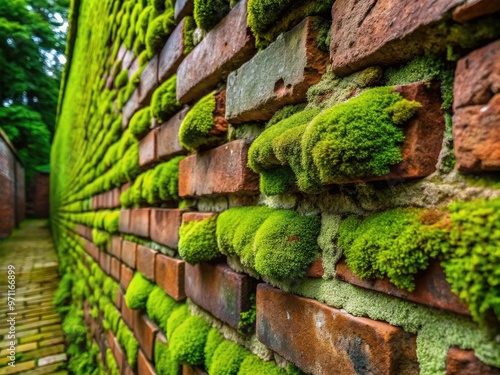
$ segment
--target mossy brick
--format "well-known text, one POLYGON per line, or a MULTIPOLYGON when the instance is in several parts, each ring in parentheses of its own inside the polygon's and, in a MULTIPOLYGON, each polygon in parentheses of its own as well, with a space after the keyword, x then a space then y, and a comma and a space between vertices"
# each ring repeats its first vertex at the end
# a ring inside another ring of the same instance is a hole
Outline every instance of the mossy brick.
POLYGON ((143 274, 146 278, 153 282, 155 281, 155 266, 156 256, 158 252, 152 249, 142 245, 138 245, 137 250, 137 270, 143 274))
POLYGON ((454 9, 452 14, 454 20, 463 23, 487 15, 500 11, 500 3, 495 0, 468 0, 468 1, 454 9))
POLYGON ((243 194, 258 193, 259 181, 258 175, 248 168, 247 164, 249 144, 244 140, 237 140, 200 154, 195 154, 187 157, 180 162, 179 167, 179 197, 191 197, 208 195, 232 193, 243 194))
POLYGON ((111 277, 116 281, 119 282, 120 279, 121 263, 117 258, 113 257, 111 257, 110 272, 111 277))
POLYGON ((270 119, 276 110, 288 104, 306 102, 306 93, 310 86, 319 82, 326 69, 328 62, 328 54, 318 48, 318 30, 316 25, 322 18, 314 17, 307 17, 298 25, 291 30, 281 35, 268 47, 228 76, 226 118, 230 123, 241 123, 253 121, 266 121, 270 119))
POLYGON ((129 234, 131 233, 131 210, 120 210, 119 228, 120 233, 129 234))
POLYGON ((126 302, 124 302, 124 296, 123 292, 121 288, 118 288, 115 293, 115 298, 114 296, 113 302, 116 307, 121 310, 121 305, 126 302))
POLYGON ((194 0, 176 0, 175 3, 175 20, 178 21, 182 19, 183 17, 188 16, 193 14, 194 6, 194 0))
POLYGON ((173 249, 177 249, 179 237, 179 230, 181 223, 183 210, 179 209, 160 209, 152 208, 150 214, 151 215, 150 222, 150 236, 153 241, 173 249))
POLYGON ((111 236, 111 240, 109 245, 108 248, 108 253, 119 259, 121 259, 121 251, 122 243, 123 239, 119 236, 115 235, 116 236, 111 236))
POLYGON ((129 50, 128 51, 125 47, 125 51, 121 60, 122 62, 122 69, 127 70, 125 69, 129 69, 132 64, 134 59, 134 55, 133 51, 129 50))
POLYGON ((134 269, 136 268, 137 260, 137 247, 138 245, 134 242, 124 240, 122 243, 122 248, 121 259, 123 263, 124 263, 131 268, 134 269))
POLYGON ((465 350, 455 347, 451 347, 448 351, 446 362, 446 375, 471 375, 475 374, 488 375, 500 375, 500 368, 489 366, 483 363, 477 358, 472 350, 465 350))
POLYGON ((458 296, 451 291, 451 287, 447 281, 443 270, 438 261, 432 261, 429 267, 425 270, 418 273, 415 277, 415 289, 411 292, 398 288, 386 278, 380 279, 362 279, 353 273, 348 267, 344 259, 336 264, 336 277, 340 280, 362 287, 366 289, 374 290, 406 300, 441 309, 465 315, 470 315, 468 308, 461 302, 458 296))
POLYGON ((145 238, 149 238, 150 232, 150 208, 142 208, 140 209, 135 209, 131 211, 131 233, 137 236, 145 238))
POLYGON ((182 122, 189 110, 189 107, 186 107, 173 116, 166 122, 160 125, 157 137, 157 154, 159 159, 164 160, 168 160, 176 156, 187 154, 187 151, 180 143, 178 135, 182 122))
POLYGON ((177 259, 161 254, 156 254, 155 275, 156 283, 171 297, 177 301, 181 301, 186 298, 185 289, 185 261, 177 259))
POLYGON ((186 25, 186 19, 183 19, 176 27, 168 39, 160 53, 158 67, 158 73, 159 81, 162 82, 171 77, 175 72, 184 58, 184 49, 185 45, 184 40, 184 29, 186 25))
POLYGON ((355 375, 361 373, 396 374, 419 374, 419 366, 416 356, 416 337, 387 323, 366 318, 353 316, 341 310, 336 309, 314 300, 293 295, 272 287, 266 284, 259 284, 257 288, 257 338, 269 348, 296 365, 305 372, 316 375, 332 373, 340 373, 348 375, 355 375))
POLYGON ((137 111, 143 107, 144 106, 139 103, 139 94, 137 89, 134 91, 131 96, 125 104, 122 110, 122 129, 124 129, 128 128, 129 122, 132 117, 137 111))
POLYGON ((138 357, 138 364, 137 362, 138 370, 138 374, 143 375, 156 375, 156 373, 155 369, 153 365, 150 361, 153 361, 150 359, 149 361, 148 359, 142 350, 139 350, 138 357))
POLYGON ((121 307, 121 316, 123 320, 129 328, 133 331, 135 330, 135 324, 137 320, 140 315, 140 310, 134 310, 128 307, 127 303, 123 303, 121 307))
POLYGON ((99 255, 99 265, 103 272, 107 274, 108 275, 110 274, 111 266, 111 256, 105 252, 103 251, 101 251, 99 255))
POLYGON ((17 363, 16 363, 15 367, 10 366, 6 366, 1 369, 0 370, 0 375, 16 374, 22 371, 27 371, 35 369, 37 363, 33 360, 25 362, 17 363))
POLYGON ((438 2, 431 0, 416 1, 408 0, 385 0, 374 3, 354 0, 340 0, 335 2, 332 8, 332 17, 330 57, 334 74, 346 75, 371 66, 392 64, 410 59, 423 51, 419 46, 408 42, 409 37, 415 32, 444 19, 449 11, 464 1, 454 0, 438 2))
POLYGON ((140 104, 147 105, 150 101, 154 90, 158 87, 159 83, 158 71, 159 63, 159 59, 156 54, 148 63, 144 68, 140 76, 140 80, 137 89, 137 98, 140 104))
POLYGON ((213 29, 206 36, 186 57, 178 68, 177 95, 178 102, 187 103, 200 98, 213 90, 218 83, 226 78, 231 71, 238 68, 252 57, 256 52, 254 39, 247 25, 247 0, 241 0, 219 24, 213 29))
MULTIPOLYGON (((120 285, 125 292, 133 277, 134 273, 133 269, 124 264, 121 265, 120 278, 120 285)), ((124 305, 124 304, 125 303, 121 304, 124 305)))
POLYGON ((130 81, 135 74, 136 74, 140 67, 139 66, 139 58, 134 58, 130 66, 127 71, 128 77, 128 81, 130 81))
POLYGON ((140 314, 136 316, 136 320, 134 324, 134 333, 137 338, 141 348, 146 358, 150 361, 154 361, 154 344, 156 335, 160 328, 156 325, 148 318, 146 314, 140 314))
POLYGON ((256 284, 256 280, 245 274, 235 272, 225 264, 218 264, 214 265, 202 262, 194 266, 186 264, 185 275, 185 281, 186 295, 196 304, 208 311, 213 315, 236 329, 241 320, 241 313, 248 311, 251 306, 251 302, 250 298, 255 292, 256 284))
POLYGON ((183 365, 182 368, 182 375, 208 375, 208 373, 202 369, 198 367, 195 367, 187 365, 183 365))
POLYGON ((87 240, 83 239, 82 239, 84 244, 84 248, 88 255, 90 255, 94 260, 94 261, 98 262, 99 258, 99 253, 100 251, 98 247, 93 243, 87 240))
POLYGON ((112 353, 114 357, 118 367, 121 372, 124 368, 125 360, 125 355, 123 350, 118 342, 118 341, 115 336, 114 339, 114 343, 111 347, 112 353))
POLYGON ((324 270, 322 258, 317 258, 308 269, 306 275, 308 277, 321 278, 324 274, 324 270))
POLYGON ((157 142, 158 128, 153 128, 139 143, 139 165, 145 169, 148 169, 153 166, 157 161, 157 142))

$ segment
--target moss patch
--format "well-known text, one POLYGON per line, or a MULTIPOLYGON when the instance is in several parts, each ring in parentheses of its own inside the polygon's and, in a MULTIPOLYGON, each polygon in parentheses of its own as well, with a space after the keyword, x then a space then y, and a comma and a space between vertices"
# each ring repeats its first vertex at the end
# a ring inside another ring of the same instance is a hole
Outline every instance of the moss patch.
POLYGON ((160 52, 164 45, 169 35, 171 34, 175 27, 174 13, 173 9, 167 9, 164 13, 154 19, 148 26, 145 38, 146 51, 147 51, 149 57, 151 58, 156 54, 160 52))
POLYGON ((179 250, 179 255, 190 264, 195 264, 201 261, 208 261, 220 255, 217 245, 216 234, 216 222, 217 218, 214 216, 198 221, 192 221, 187 223, 183 223, 180 229, 179 234, 180 237, 178 246, 179 250))
POLYGON ((170 316, 174 310, 178 308, 181 304, 177 302, 167 294, 163 290, 162 288, 156 285, 151 292, 149 296, 146 304, 146 308, 148 316, 161 328, 163 332, 167 332, 167 323, 170 316))
POLYGON ((136 310, 143 309, 145 308, 149 295, 152 291, 154 287, 154 285, 140 273, 136 272, 129 285, 125 296, 125 300, 128 308, 136 310))
POLYGON ((233 342, 229 341, 224 341, 216 349, 209 369, 209 373, 215 375, 237 375, 241 364, 245 358, 251 354, 248 350, 233 342))
POLYGON ((211 30, 214 26, 218 24, 230 10, 230 4, 229 0, 194 0, 194 18, 199 28, 205 31, 211 30))
POLYGON ((191 316, 184 321, 174 332, 172 335, 169 346, 171 352, 172 358, 181 363, 195 366, 204 364, 204 349, 210 327, 205 320, 197 316, 191 316))
POLYGON ((285 372, 281 369, 273 362, 265 362, 261 360, 255 355, 250 355, 245 358, 241 364, 240 369, 237 375, 283 375, 285 372))
POLYGON ((131 134, 133 134, 137 139, 141 139, 148 132, 151 127, 151 111, 150 107, 145 107, 145 108, 138 110, 132 117, 129 124, 131 134))
POLYGON ((212 359, 217 348, 224 340, 224 338, 220 332, 215 328, 211 328, 208 333, 206 343, 204 349, 204 355, 205 361, 204 359, 205 368, 210 369, 212 361, 212 359))
POLYGON ((174 75, 161 84, 154 92, 151 101, 152 114, 158 121, 163 122, 169 119, 173 115, 180 109, 181 105, 176 98, 176 81, 177 77, 178 76, 174 75))

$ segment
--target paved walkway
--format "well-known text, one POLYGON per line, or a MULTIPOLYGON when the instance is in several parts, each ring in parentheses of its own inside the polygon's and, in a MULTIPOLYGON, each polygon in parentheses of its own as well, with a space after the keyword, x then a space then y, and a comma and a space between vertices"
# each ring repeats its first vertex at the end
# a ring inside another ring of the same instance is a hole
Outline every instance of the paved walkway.
POLYGON ((17 230, 7 239, 0 242, 0 375, 13 374, 55 374, 59 375, 66 374, 65 365, 66 358, 63 333, 60 319, 51 302, 59 280, 58 271, 58 263, 53 244, 47 225, 46 220, 27 220, 21 224, 21 228, 17 230), (9 312, 7 287, 9 265, 13 265, 15 269, 15 315, 7 315, 9 312), (10 327, 8 319, 15 316, 16 354, 15 367, 9 366, 10 340, 8 336, 10 327))

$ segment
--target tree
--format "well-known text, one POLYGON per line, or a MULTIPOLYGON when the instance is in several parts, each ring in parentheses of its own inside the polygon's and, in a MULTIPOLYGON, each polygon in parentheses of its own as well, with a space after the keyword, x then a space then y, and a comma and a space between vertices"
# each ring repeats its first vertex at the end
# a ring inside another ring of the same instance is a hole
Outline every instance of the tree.
POLYGON ((17 149, 25 167, 26 176, 29 182, 37 165, 49 163, 50 143, 54 130, 59 84, 64 62, 62 58, 64 52, 65 36, 64 26, 69 0, 0 0, 0 72, 0 126, 7 134, 17 149))

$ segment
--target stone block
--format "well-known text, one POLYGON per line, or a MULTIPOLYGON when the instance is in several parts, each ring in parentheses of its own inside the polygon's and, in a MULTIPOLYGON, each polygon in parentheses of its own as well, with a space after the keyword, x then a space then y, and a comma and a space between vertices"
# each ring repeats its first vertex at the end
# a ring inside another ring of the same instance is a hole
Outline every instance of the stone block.
POLYGON ((453 20, 463 23, 480 17, 500 11, 500 3, 496 0, 467 0, 464 4, 457 7, 453 12, 453 20))
POLYGON ((113 257, 111 257, 111 262, 110 271, 111 275, 115 280, 115 281, 119 282, 120 280, 121 263, 117 258, 113 257))
POLYGON ((122 241, 123 241, 121 237, 115 235, 111 237, 111 241, 109 246, 108 249, 108 253, 119 259, 121 259, 121 253, 122 241))
POLYGON ((157 135, 157 155, 160 160, 168 160, 176 156, 185 154, 188 152, 181 145, 178 136, 181 124, 185 116, 189 110, 189 107, 186 107, 160 126, 157 135))
POLYGON ((185 291, 185 261, 177 259, 161 254, 156 254, 155 271, 155 280, 158 285, 163 288, 164 291, 174 299, 178 301, 184 300, 186 296, 185 291))
POLYGON ((153 282, 155 282, 155 259, 158 252, 142 245, 137 245, 137 270, 141 273, 148 279, 153 282))
POLYGON ((121 265, 120 280, 120 285, 124 291, 126 291, 133 277, 134 273, 133 269, 129 268, 127 265, 123 264, 121 265))
POLYGON ((153 241, 173 249, 177 249, 179 238, 179 229, 181 224, 182 214, 183 211, 179 209, 151 209, 150 228, 150 236, 153 241))
POLYGON ((108 275, 110 275, 111 267, 111 256, 105 252, 104 251, 100 251, 99 256, 99 265, 100 267, 103 271, 105 273, 108 275))
POLYGON ((143 107, 139 102, 139 97, 138 90, 136 89, 131 96, 127 101, 124 106, 122 110, 122 129, 126 129, 134 113, 143 107))
POLYGON ((178 21, 182 19, 184 17, 193 14, 194 6, 194 0, 176 0, 175 3, 175 20, 178 21))
POLYGON ((122 233, 126 234, 130 234, 131 232, 131 210, 121 210, 120 212, 119 225, 119 231, 122 233))
POLYGON ((151 99, 154 90, 158 87, 159 83, 158 76, 158 72, 159 60, 156 54, 149 62, 141 73, 140 80, 139 84, 137 88, 137 95, 138 100, 141 105, 148 105, 151 99))

